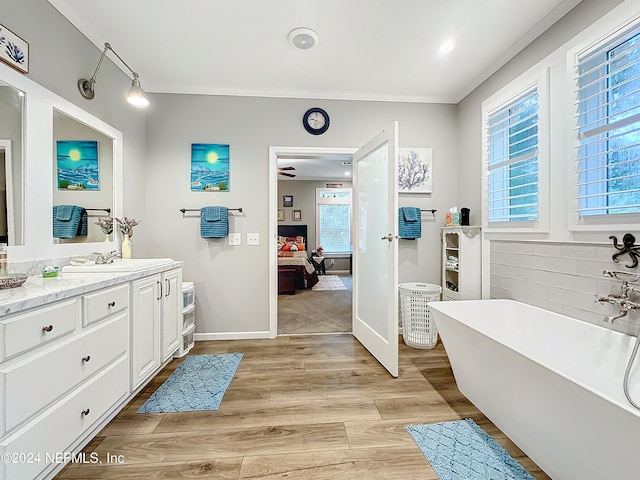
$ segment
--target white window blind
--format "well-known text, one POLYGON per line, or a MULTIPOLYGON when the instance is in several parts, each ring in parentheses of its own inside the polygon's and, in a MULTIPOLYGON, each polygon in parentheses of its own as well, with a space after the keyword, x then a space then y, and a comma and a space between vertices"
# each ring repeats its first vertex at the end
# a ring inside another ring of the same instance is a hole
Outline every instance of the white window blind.
POLYGON ((325 253, 346 253, 351 251, 351 188, 343 189, 317 189, 316 192, 318 208, 317 209, 317 239, 318 245, 322 245, 325 253))
POLYGON ((578 164, 577 203, 579 216, 610 215, 640 212, 640 26, 636 25, 611 37, 594 49, 578 55, 575 69, 577 90, 576 95, 576 126, 579 140, 577 160, 578 164))
POLYGON ((539 204, 539 191, 538 138, 539 120, 538 89, 534 86, 513 100, 489 112, 485 127, 485 140, 486 150, 485 155, 487 178, 486 218, 490 225, 507 222, 530 222, 538 220, 539 204))

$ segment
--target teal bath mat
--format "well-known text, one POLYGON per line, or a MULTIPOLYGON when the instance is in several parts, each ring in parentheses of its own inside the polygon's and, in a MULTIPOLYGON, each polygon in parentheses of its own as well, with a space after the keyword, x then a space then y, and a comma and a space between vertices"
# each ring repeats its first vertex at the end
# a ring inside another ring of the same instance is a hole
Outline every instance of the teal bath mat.
POLYGON ((534 480, 530 473, 526 470, 500 446, 480 427, 471 419, 433 424, 409 425, 406 429, 441 480, 534 480))
POLYGON ((155 413, 206 410, 217 410, 228 387, 234 376, 243 354, 238 353, 220 354, 189 355, 167 379, 138 410, 137 413, 155 413))

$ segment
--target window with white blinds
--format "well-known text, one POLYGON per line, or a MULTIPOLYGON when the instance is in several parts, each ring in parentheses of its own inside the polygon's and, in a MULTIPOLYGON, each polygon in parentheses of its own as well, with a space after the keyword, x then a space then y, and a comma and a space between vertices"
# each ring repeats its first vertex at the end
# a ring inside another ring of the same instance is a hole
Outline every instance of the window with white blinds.
POLYGON ((576 91, 576 126, 578 135, 577 176, 577 208, 580 217, 623 214, 640 212, 640 25, 636 25, 612 36, 597 47, 578 55, 575 67, 576 91))
POLYGON ((493 109, 486 115, 485 127, 486 197, 485 217, 489 229, 492 225, 507 224, 514 226, 516 222, 531 223, 538 220, 539 212, 539 95, 537 86, 528 89, 512 100, 493 109))
POLYGON ((316 213, 316 218, 317 246, 323 246, 325 253, 347 253, 351 251, 351 188, 331 188, 327 189, 319 188, 316 191, 317 208, 316 213))

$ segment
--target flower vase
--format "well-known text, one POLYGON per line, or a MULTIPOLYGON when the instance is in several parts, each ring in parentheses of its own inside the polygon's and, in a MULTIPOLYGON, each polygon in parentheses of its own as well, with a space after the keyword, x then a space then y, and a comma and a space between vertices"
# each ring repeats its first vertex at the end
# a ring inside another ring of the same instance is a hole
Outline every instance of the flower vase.
POLYGON ((111 234, 105 234, 105 242, 110 242, 111 240, 111 234))
POLYGON ((125 234, 122 242, 121 249, 121 258, 124 259, 130 259, 131 257, 131 243, 129 235, 125 234))

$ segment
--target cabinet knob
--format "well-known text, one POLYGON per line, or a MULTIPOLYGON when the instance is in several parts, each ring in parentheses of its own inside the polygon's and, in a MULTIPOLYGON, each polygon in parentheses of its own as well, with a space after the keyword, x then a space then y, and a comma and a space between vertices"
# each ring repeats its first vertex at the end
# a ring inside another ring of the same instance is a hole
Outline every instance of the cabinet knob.
POLYGON ((112 308, 116 306, 116 302, 114 301, 110 302, 108 304, 109 309, 110 308, 112 308))
POLYGON ((53 329, 53 325, 46 325, 48 326, 43 326, 42 329, 45 332, 51 332, 53 329))
POLYGON ((82 358, 82 362, 85 363, 89 362, 91 359, 90 355, 88 355, 83 357, 82 358))
POLYGON ((82 416, 88 416, 90 412, 90 409, 88 408, 81 411, 82 416))

